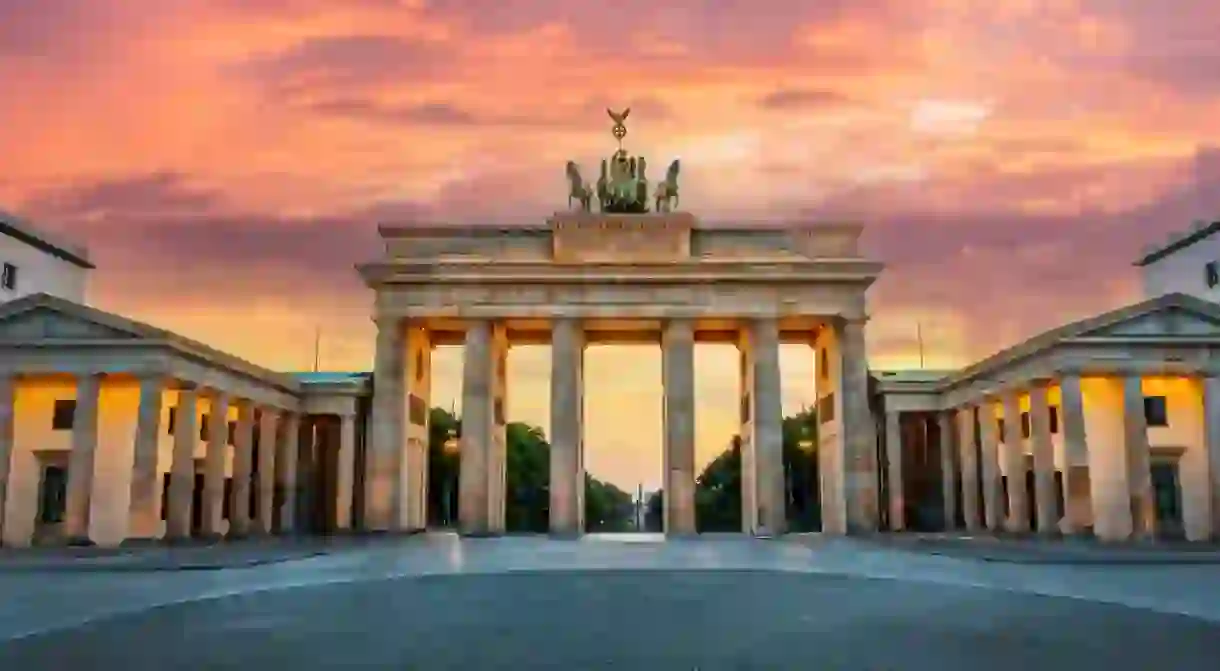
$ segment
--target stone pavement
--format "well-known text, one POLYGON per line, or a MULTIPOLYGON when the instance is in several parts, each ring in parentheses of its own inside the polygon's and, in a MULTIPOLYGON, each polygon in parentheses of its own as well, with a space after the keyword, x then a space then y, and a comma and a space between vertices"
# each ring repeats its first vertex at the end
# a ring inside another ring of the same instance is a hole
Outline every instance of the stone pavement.
POLYGON ((623 668, 1016 669, 1049 662, 1079 669, 1212 669, 1220 652, 1220 565, 1037 565, 978 561, 891 548, 870 540, 814 537, 781 542, 722 537, 659 542, 646 536, 559 541, 536 537, 467 539, 431 534, 333 549, 322 555, 236 570, 123 572, 90 571, 56 572, 50 581, 28 572, 0 572, 0 668, 195 668, 333 668, 338 665, 369 668, 623 668))
MULTIPOLYGON (((883 547, 935 555, 992 562, 1026 564, 1119 565, 1157 565, 1220 564, 1220 544, 1167 541, 1107 543, 1087 538, 1040 538, 1035 536, 975 535, 936 533, 919 534, 904 533, 872 535, 866 539, 883 547)), ((802 536, 796 535, 791 539, 801 542, 802 536)))

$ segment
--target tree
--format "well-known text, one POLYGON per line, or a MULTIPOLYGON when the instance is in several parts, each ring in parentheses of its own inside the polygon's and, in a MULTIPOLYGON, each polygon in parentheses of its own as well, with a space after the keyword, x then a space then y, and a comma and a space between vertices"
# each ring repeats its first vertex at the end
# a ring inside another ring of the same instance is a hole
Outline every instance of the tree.
POLYGON ((431 408, 429 420, 428 491, 428 524, 434 526, 446 526, 456 523, 458 492, 457 492, 460 457, 456 452, 446 453, 445 444, 451 437, 458 438, 461 424, 455 415, 441 408, 431 408))
POLYGON ((507 531, 545 533, 549 527, 550 446, 546 440, 541 428, 518 422, 510 422, 506 428, 507 455, 506 472, 506 499, 505 522, 507 531))
POLYGON ((663 531, 663 500, 664 494, 662 489, 661 488, 649 495, 646 503, 645 520, 645 530, 653 532, 659 532, 663 531))
POLYGON ((618 532, 630 530, 633 510, 631 495, 612 484, 600 481, 586 473, 585 494, 585 530, 591 532, 618 532))

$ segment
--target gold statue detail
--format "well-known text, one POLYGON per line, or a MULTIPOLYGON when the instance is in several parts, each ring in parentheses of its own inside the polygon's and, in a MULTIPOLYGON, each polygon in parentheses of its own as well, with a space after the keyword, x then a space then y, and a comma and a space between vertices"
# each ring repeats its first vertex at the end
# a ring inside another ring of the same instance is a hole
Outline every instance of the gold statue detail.
POLYGON ((612 128, 612 133, 618 142, 620 151, 622 148, 622 141, 625 137, 627 133, 625 122, 631 110, 627 108, 620 113, 616 113, 607 107, 608 116, 616 123, 612 128))

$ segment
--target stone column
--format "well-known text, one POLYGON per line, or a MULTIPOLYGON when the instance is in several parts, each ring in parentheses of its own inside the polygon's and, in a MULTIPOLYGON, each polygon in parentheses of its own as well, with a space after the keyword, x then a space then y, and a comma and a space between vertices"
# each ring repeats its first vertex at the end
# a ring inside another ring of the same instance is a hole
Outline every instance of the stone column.
POLYGON ((978 466, 978 449, 974 433, 974 407, 966 406, 957 410, 961 471, 962 506, 965 527, 968 532, 977 532, 981 526, 978 466))
POLYGON ((373 394, 365 464, 363 527, 369 531, 389 531, 400 518, 401 485, 400 478, 403 471, 402 451, 404 391, 402 384, 404 365, 404 341, 401 321, 396 318, 383 318, 376 321, 378 329, 373 380, 373 394))
POLYGON ((663 415, 664 449, 663 519, 664 531, 668 534, 694 534, 696 530, 695 507, 695 411, 694 368, 694 327, 691 321, 674 319, 665 323, 662 335, 662 369, 664 402, 663 415))
POLYGON ((1155 504, 1152 486, 1150 456, 1141 376, 1129 375, 1122 379, 1124 453, 1127 460, 1127 480, 1129 488, 1133 535, 1149 539, 1156 534, 1155 504))
POLYGON ((856 533, 877 531, 879 525, 877 483, 876 431, 870 408, 867 360, 865 347, 864 320, 835 320, 836 339, 841 348, 840 402, 842 413, 840 425, 845 457, 845 491, 847 499, 847 531, 856 533))
POLYGON ((1220 376, 1206 376, 1201 381, 1204 433, 1203 431, 1203 446, 1206 451, 1206 459, 1208 466, 1208 484, 1210 536, 1213 540, 1220 539, 1220 376))
POLYGON ((981 462, 983 501, 983 517, 986 528, 992 532, 1001 530, 1004 522, 1001 473, 999 467, 998 419, 996 415, 996 406, 994 398, 984 398, 977 408, 980 433, 979 455, 981 462))
POLYGON ((270 534, 274 528, 276 462, 277 438, 277 411, 265 406, 260 408, 259 427, 259 446, 257 464, 255 527, 260 534, 270 534))
POLYGON ((284 412, 276 449, 275 469, 277 488, 282 493, 279 500, 278 532, 283 534, 296 532, 297 528, 296 512, 297 498, 297 464, 299 451, 301 447, 301 418, 296 412, 284 412))
POLYGON ((206 416, 207 426, 207 440, 204 464, 204 486, 201 500, 202 506, 202 535, 209 537, 216 537, 222 535, 224 489, 226 465, 229 439, 227 418, 229 402, 227 394, 218 390, 211 390, 209 394, 209 410, 206 416))
POLYGON ((1060 382, 1061 395, 1060 416, 1065 462, 1063 486, 1064 490, 1065 512, 1060 524, 1061 531, 1066 534, 1078 533, 1091 517, 1091 498, 1081 483, 1090 484, 1088 445, 1085 423, 1081 378, 1077 375, 1068 374, 1061 377, 1060 382), (1085 495, 1078 497, 1073 495, 1083 490, 1085 495))
MULTIPOLYGON (((754 435, 755 398, 754 393, 754 352, 752 335, 749 329, 742 329, 738 335, 739 365, 739 433, 742 523, 742 533, 754 535, 762 525, 759 515, 758 477, 757 452, 754 435)), ((828 514, 827 505, 823 504, 823 517, 824 525, 828 514)), ((824 502, 830 497, 823 497, 824 502)))
POLYGON ((903 434, 901 424, 901 413, 897 411, 885 411, 885 441, 887 464, 887 475, 889 495, 889 526, 891 531, 900 531, 905 529, 905 503, 903 483, 903 434))
POLYGON ((584 516, 583 497, 584 475, 582 454, 583 414, 583 355, 585 340, 582 324, 576 319, 561 318, 554 321, 552 336, 551 400, 550 499, 549 528, 552 533, 560 535, 575 535, 584 532, 584 516))
POLYGON ((169 540, 181 540, 191 538, 191 517, 195 475, 194 456, 198 438, 197 391, 193 386, 184 385, 179 389, 175 417, 174 436, 165 537, 169 540))
POLYGON ((507 364, 510 345, 506 328, 501 324, 495 324, 493 328, 491 346, 492 369, 491 390, 492 404, 491 439, 488 445, 487 463, 488 485, 488 529, 490 533, 504 533, 506 529, 506 502, 507 488, 506 477, 507 455, 507 364))
POLYGON ((162 486, 158 461, 162 411, 166 379, 159 374, 140 378, 140 397, 137 415, 137 422, 133 453, 133 464, 130 491, 129 537, 139 539, 153 539, 157 536, 160 519, 160 502, 162 486))
POLYGON ((953 416, 951 412, 937 412, 937 419, 939 431, 942 495, 944 523, 945 530, 956 529, 957 507, 957 469, 954 454, 955 445, 953 416))
POLYGON ((1048 398, 1048 389, 1044 383, 1035 383, 1030 390, 1031 408, 1030 412, 1031 444, 1033 456, 1037 532, 1043 535, 1057 533, 1059 516, 1056 492, 1054 450, 1050 428, 1050 408, 1048 398))
POLYGON ((474 320, 467 327, 464 349, 459 486, 459 528, 463 534, 489 534, 488 453, 491 447, 493 418, 492 397, 492 380, 494 371, 492 355, 492 323, 487 320, 474 320))
POLYGON ((252 483, 254 415, 253 406, 249 400, 241 399, 236 402, 237 410, 237 417, 234 435, 233 450, 232 487, 231 492, 229 537, 242 537, 249 534, 251 518, 250 514, 252 483))
POLYGON ((1004 395, 1003 400, 1004 429, 1003 442, 1003 457, 1008 484, 1007 493, 1009 504, 1008 529, 1014 533, 1029 532, 1029 503, 1026 488, 1026 458, 1024 446, 1021 405, 1018 392, 1013 391, 1004 395))
POLYGON ((755 319, 751 325, 750 340, 752 357, 753 445, 757 478, 758 514, 761 532, 776 535, 785 533, 787 522, 782 447, 782 414, 778 322, 774 319, 755 319))
POLYGON ((73 418, 72 443, 69 461, 64 523, 64 534, 69 542, 89 542, 90 511, 98 442, 99 399, 102 375, 83 375, 77 380, 76 406, 73 418))
POLYGON ((356 425, 354 412, 345 412, 340 415, 340 432, 337 458, 335 519, 334 525, 337 530, 346 530, 352 527, 353 497, 355 465, 356 425))
POLYGON ((0 545, 4 537, 5 515, 8 483, 11 472, 12 456, 14 444, 14 409, 17 380, 12 374, 2 374, 0 378, 0 545))
POLYGON ((428 454, 432 350, 430 334, 426 329, 416 325, 410 325, 406 331, 406 349, 405 374, 403 381, 404 417, 406 472, 398 477, 406 485, 400 504, 400 511, 406 512, 405 520, 399 520, 397 528, 407 531, 420 531, 427 527, 427 514, 428 454))

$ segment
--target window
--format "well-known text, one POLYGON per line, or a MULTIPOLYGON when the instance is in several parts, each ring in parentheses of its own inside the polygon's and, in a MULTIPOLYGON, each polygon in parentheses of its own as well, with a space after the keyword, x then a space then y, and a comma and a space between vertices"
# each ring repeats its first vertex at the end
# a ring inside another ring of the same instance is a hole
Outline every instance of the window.
POLYGON ((1058 406, 1050 406, 1049 411, 1049 416, 1050 434, 1059 434, 1059 410, 1058 406))
POLYGON ((170 497, 171 477, 171 473, 165 473, 163 476, 163 481, 160 514, 160 519, 164 521, 167 520, 168 510, 168 502, 170 497))
POLYGON ((56 400, 54 403, 52 422, 52 430, 70 430, 73 428, 76 405, 76 400, 56 400))
POLYGON ((1029 438, 1031 434, 1031 428, 1030 413, 1027 411, 1021 413, 1021 432, 1022 438, 1029 438))
POLYGON ((17 278, 17 267, 10 263, 4 263, 2 276, 0 276, 0 286, 8 290, 16 290, 17 278))
POLYGON ((199 439, 206 442, 209 438, 209 433, 208 429, 209 423, 209 415, 205 413, 201 418, 199 428, 199 439))
POLYGON ((167 434, 172 435, 174 434, 176 423, 176 407, 171 407, 168 409, 167 428, 167 434))
POLYGON ((1003 418, 997 418, 997 426, 999 441, 1004 442, 1005 440, 1005 423, 1003 418))
MULTIPOLYGON (((1205 264, 1205 280, 1207 288, 1213 288, 1220 284, 1220 262, 1212 261, 1205 264)), ((7 263, 6 265, 6 278, 7 276, 7 263)))
POLYGON ((1168 426, 1166 397, 1162 396, 1148 396, 1144 398, 1144 412, 1147 426, 1154 427, 1163 427, 1168 426))
POLYGON ((66 508, 67 469, 59 465, 46 465, 43 469, 39 495, 39 506, 38 519, 41 524, 56 524, 63 521, 66 508))
POLYGON ((829 380, 829 361, 826 348, 821 348, 819 351, 819 361, 818 365, 819 369, 819 378, 823 380, 829 380))
POLYGON ((228 445, 235 445, 235 441, 237 424, 236 421, 228 421, 228 445))

